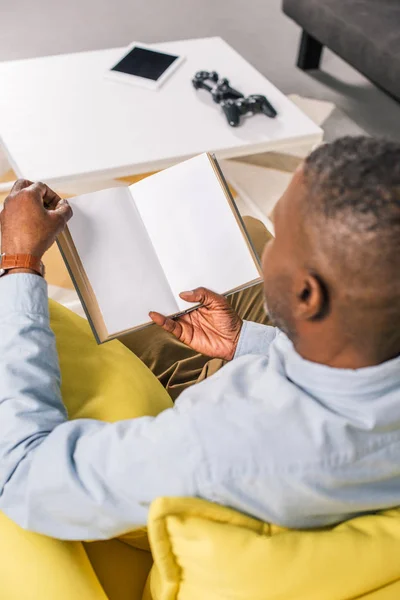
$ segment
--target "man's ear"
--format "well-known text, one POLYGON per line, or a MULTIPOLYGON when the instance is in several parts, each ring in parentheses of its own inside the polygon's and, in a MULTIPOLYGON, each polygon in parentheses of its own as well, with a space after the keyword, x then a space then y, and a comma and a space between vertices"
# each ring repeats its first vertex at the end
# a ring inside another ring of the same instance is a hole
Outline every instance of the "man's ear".
POLYGON ((296 287, 296 300, 295 315, 298 320, 319 320, 324 318, 329 312, 329 300, 327 288, 323 281, 318 275, 305 271, 299 276, 296 287))

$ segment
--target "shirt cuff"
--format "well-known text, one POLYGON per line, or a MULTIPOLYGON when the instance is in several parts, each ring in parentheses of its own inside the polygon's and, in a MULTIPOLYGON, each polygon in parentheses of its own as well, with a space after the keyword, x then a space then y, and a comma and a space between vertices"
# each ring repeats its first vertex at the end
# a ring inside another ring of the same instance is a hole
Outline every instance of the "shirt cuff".
POLYGON ((255 354, 268 355, 270 345, 275 338, 278 330, 275 327, 263 325, 258 323, 247 321, 243 321, 242 328, 235 354, 234 359, 247 354, 255 354))
POLYGON ((47 284, 43 277, 38 275, 21 273, 16 273, 4 276, 0 278, 0 304, 1 310, 0 317, 0 321, 6 320, 8 315, 13 314, 33 314, 42 316, 48 320, 49 316, 47 284))

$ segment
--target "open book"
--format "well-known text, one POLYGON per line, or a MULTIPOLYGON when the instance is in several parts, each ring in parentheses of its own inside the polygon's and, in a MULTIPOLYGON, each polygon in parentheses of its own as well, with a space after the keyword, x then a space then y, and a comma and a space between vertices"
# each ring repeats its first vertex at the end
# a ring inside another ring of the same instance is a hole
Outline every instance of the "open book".
POLYGON ((103 342, 149 324, 149 310, 172 316, 189 310, 196 306, 181 299, 178 293, 203 286, 219 293, 229 293, 259 282, 261 273, 258 259, 250 243, 238 212, 215 158, 207 154, 203 154, 144 179, 128 187, 117 187, 76 197, 69 200, 74 214, 65 231, 59 236, 58 244, 98 342, 103 342))

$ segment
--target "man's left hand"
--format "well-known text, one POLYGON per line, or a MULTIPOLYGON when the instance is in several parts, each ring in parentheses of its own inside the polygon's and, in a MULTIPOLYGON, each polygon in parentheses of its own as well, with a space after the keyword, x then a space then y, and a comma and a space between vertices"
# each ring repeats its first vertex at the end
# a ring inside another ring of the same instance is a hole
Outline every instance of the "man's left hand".
POLYGON ((33 255, 39 258, 51 247, 57 236, 61 232, 72 215, 72 210, 67 201, 62 199, 44 183, 34 183, 20 178, 14 185, 9 195, 5 201, 4 208, 0 215, 1 231, 1 252, 8 255, 21 254, 33 255))
POLYGON ((175 319, 164 316, 156 312, 151 312, 149 317, 158 325, 195 351, 210 357, 221 358, 225 360, 233 360, 242 327, 242 320, 224 296, 215 293, 205 288, 198 288, 192 291, 180 293, 181 298, 189 302, 197 302, 202 303, 200 307, 175 319))

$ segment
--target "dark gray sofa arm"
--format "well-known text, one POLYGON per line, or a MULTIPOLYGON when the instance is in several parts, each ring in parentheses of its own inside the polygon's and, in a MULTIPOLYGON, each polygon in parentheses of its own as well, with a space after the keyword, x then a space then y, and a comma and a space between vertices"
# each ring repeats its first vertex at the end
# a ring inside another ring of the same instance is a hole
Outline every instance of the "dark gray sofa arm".
POLYGON ((323 45, 328 47, 372 81, 400 100, 400 1, 394 0, 283 0, 283 11, 303 29, 298 58, 298 66, 303 69, 318 68, 323 45))

